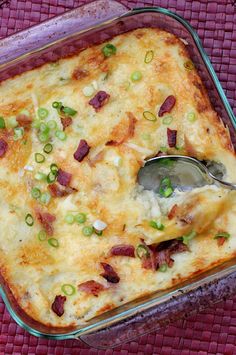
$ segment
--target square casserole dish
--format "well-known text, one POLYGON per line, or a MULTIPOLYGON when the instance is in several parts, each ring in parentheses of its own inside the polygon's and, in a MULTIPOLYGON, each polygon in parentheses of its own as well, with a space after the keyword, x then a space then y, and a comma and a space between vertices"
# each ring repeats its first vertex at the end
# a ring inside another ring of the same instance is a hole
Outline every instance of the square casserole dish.
MULTIPOLYGON (((236 148, 236 120, 217 77, 196 33, 188 23, 181 17, 165 9, 154 7, 130 10, 115 1, 99 0, 78 8, 0 41, 0 82, 20 73, 73 54, 89 46, 106 41, 116 35, 141 27, 155 27, 163 29, 174 34, 182 39, 186 45, 191 57, 208 92, 212 105, 220 117, 229 128, 233 144, 236 148)), ((85 325, 74 328, 50 328, 38 323, 25 314, 19 307, 4 279, 0 276, 1 285, 0 293, 11 315, 17 323, 33 335, 53 339, 79 339, 96 348, 105 348, 114 347, 144 334, 158 329, 197 310, 201 309, 212 303, 223 299, 236 292, 236 264, 234 259, 231 260, 170 289, 152 294, 147 297, 130 302, 91 320, 85 325)))

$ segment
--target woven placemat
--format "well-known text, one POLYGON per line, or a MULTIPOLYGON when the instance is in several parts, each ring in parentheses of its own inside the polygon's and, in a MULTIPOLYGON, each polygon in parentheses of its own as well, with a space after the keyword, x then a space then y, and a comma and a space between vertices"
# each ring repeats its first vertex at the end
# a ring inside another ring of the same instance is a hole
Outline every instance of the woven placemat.
MULTIPOLYGON (((181 320, 161 331, 147 335, 113 350, 102 351, 89 348, 81 342, 73 340, 59 341, 40 339, 30 335, 18 326, 11 318, 2 301, 0 299, 0 355, 25 355, 44 355, 103 354, 109 355, 114 354, 158 354, 165 355, 210 354, 218 354, 231 355, 236 354, 236 296, 228 300, 188 318, 187 320, 181 320)), ((122 0, 123 4, 131 7, 144 6, 161 6, 176 12, 190 22, 197 31, 212 62, 232 107, 236 113, 236 5, 233 0, 166 0, 128 1, 122 0)), ((0 0, 3 4, 0 10, 0 38, 35 24, 53 16, 90 1, 82 0, 14 0, 6 1, 0 0)))

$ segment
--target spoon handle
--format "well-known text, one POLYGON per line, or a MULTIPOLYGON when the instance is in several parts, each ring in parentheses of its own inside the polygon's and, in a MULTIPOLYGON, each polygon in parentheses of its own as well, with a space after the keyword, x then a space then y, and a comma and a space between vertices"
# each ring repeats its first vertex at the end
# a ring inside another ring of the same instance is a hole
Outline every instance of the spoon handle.
POLYGON ((217 178, 208 171, 208 175, 218 184, 216 185, 219 185, 225 188, 232 190, 236 190, 236 184, 231 183, 224 181, 221 180, 217 178))

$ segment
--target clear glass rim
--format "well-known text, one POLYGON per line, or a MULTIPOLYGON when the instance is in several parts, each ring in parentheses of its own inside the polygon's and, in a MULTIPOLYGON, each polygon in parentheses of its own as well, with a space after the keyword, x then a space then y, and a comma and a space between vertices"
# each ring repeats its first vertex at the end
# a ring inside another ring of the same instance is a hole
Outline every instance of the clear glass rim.
MULTIPOLYGON (((181 285, 177 285, 175 290, 168 292, 162 296, 158 296, 153 299, 145 301, 141 304, 133 307, 120 313, 89 325, 79 329, 75 329, 66 333, 55 334, 43 333, 27 325, 16 313, 12 308, 11 304, 5 292, 3 287, 0 287, 0 293, 7 308, 10 314, 16 323, 33 335, 44 338, 60 340, 71 339, 75 339, 81 336, 101 330, 105 327, 115 324, 125 318, 132 316, 141 310, 146 310, 160 303, 169 300, 167 299, 178 294, 178 287, 181 285)), ((85 32, 93 30, 103 25, 109 24, 117 20, 121 20, 124 18, 142 13, 155 12, 160 13, 173 18, 179 22, 188 30, 192 37, 211 76, 221 98, 227 113, 235 129, 236 129, 236 118, 221 85, 209 58, 204 49, 197 33, 187 21, 173 12, 161 7, 142 7, 129 10, 124 14, 117 17, 116 16, 106 21, 100 20, 95 25, 74 33, 73 36, 76 36, 85 32)), ((214 280, 216 273, 218 277, 222 277, 232 272, 236 271, 236 265, 233 265, 221 271, 213 272, 211 275, 180 288, 182 292, 186 292, 190 289, 196 288, 202 285, 203 281, 207 283, 214 280)), ((53 41, 44 47, 29 53, 25 54, 25 56, 30 56, 31 54, 53 45, 67 38, 66 36, 56 41, 53 41)), ((40 24, 33 27, 36 29, 41 26, 40 24)), ((59 14, 57 18, 62 17, 59 14)), ((14 37, 15 35, 10 36, 14 37)))

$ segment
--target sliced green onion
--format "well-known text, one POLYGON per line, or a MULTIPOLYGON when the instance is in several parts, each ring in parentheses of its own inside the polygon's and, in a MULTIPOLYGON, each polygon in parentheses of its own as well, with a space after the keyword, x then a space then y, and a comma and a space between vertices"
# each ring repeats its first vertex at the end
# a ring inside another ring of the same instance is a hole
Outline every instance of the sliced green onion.
POLYGON ((101 229, 100 231, 95 229, 94 230, 95 234, 99 236, 102 236, 103 232, 101 229))
POLYGON ((95 91, 94 87, 91 85, 87 86, 85 86, 82 90, 82 91, 84 95, 84 96, 89 97, 93 95, 95 91))
POLYGON ((91 226, 85 226, 84 228, 83 226, 82 232, 84 236, 91 236, 93 234, 94 230, 95 229, 91 226))
POLYGON ((34 220, 31 214, 28 213, 25 218, 25 221, 28 226, 33 226, 34 222, 34 220))
POLYGON ((11 118, 10 116, 6 122, 7 128, 14 128, 18 126, 18 123, 16 119, 16 116, 11 116, 11 118))
POLYGON ((66 140, 67 136, 65 132, 60 130, 57 130, 55 133, 55 135, 58 139, 62 141, 66 140))
POLYGON ((52 238, 48 239, 48 241, 49 245, 55 248, 58 248, 59 247, 59 243, 57 239, 55 238, 52 238))
POLYGON ((63 285, 62 285, 61 289, 63 293, 67 296, 71 296, 75 294, 76 293, 76 289, 73 285, 69 284, 65 284, 63 285))
POLYGON ((173 117, 171 116, 165 116, 162 121, 163 124, 167 125, 171 124, 172 120, 173 122, 173 117))
POLYGON ((30 116, 30 112, 26 109, 24 109, 20 111, 19 114, 25 115, 26 116, 30 116))
POLYGON ((146 258, 148 258, 150 255, 150 251, 149 253, 148 247, 143 244, 141 244, 137 246, 136 251, 137 256, 141 259, 146 258))
POLYGON ((152 50, 150 50, 146 52, 144 61, 146 64, 150 63, 153 59, 154 55, 154 51, 152 50))
POLYGON ((47 235, 45 231, 43 230, 41 230, 38 234, 38 239, 41 241, 45 241, 47 239, 47 235))
POLYGON ((43 181, 47 179, 47 175, 41 172, 39 172, 35 174, 34 178, 39 181, 43 181))
POLYGON ((159 267, 158 271, 162 272, 166 272, 168 268, 167 264, 165 263, 163 264, 159 267))
POLYGON ((83 224, 86 220, 87 219, 85 214, 84 213, 80 213, 75 216, 75 221, 79 224, 83 224))
POLYGON ((217 233, 214 238, 214 239, 223 238, 230 238, 230 234, 227 232, 219 232, 221 233, 217 233))
POLYGON ((142 73, 140 71, 136 71, 132 73, 131 76, 131 80, 135 82, 136 81, 138 81, 142 79, 142 73))
POLYGON ((39 188, 35 187, 31 189, 31 196, 35 199, 36 199, 40 198, 41 194, 41 192, 39 188))
POLYGON ((190 60, 189 60, 185 62, 184 65, 185 68, 190 71, 194 69, 194 65, 192 61, 190 60))
POLYGON ((57 175, 59 169, 57 165, 53 163, 53 164, 50 165, 50 171, 55 175, 57 175))
POLYGON ((47 122, 47 126, 50 128, 48 129, 56 129, 57 127, 57 122, 54 120, 50 120, 47 122))
POLYGON ((162 152, 167 152, 168 150, 169 149, 165 146, 161 146, 160 149, 162 152))
POLYGON ((46 119, 44 118, 48 117, 49 111, 47 109, 43 108, 38 108, 37 113, 39 118, 42 119, 46 119))
POLYGON ((159 192, 161 196, 166 197, 166 198, 171 196, 174 190, 173 189, 170 178, 168 177, 164 177, 161 181, 160 183, 159 192))
POLYGON ((50 130, 46 123, 42 122, 40 124, 39 130, 43 133, 49 133, 50 130))
POLYGON ((46 205, 50 202, 51 196, 49 192, 45 192, 41 194, 40 201, 42 204, 46 205))
POLYGON ((62 104, 63 103, 59 102, 56 101, 52 103, 52 107, 56 109, 60 109, 62 105, 62 104))
POLYGON ((44 146, 43 151, 47 154, 48 154, 52 152, 53 148, 52 144, 48 143, 44 146))
POLYGON ((48 175, 47 176, 47 181, 49 184, 55 182, 57 175, 54 173, 50 171, 48 175))
POLYGON ((35 153, 35 161, 38 163, 43 163, 45 160, 45 156, 43 154, 39 153, 35 153))
POLYGON ((49 139, 49 133, 43 133, 45 132, 41 133, 38 135, 38 136, 39 141, 42 143, 44 143, 48 141, 49 139))
POLYGON ((188 112, 187 118, 189 121, 190 122, 195 122, 196 120, 196 116, 194 112, 190 112, 189 114, 188 112))
POLYGON ((14 129, 14 135, 13 139, 16 141, 20 139, 22 139, 22 138, 24 134, 24 128, 22 127, 17 127, 15 128, 14 129))
POLYGON ((4 118, 2 117, 0 117, 0 129, 4 129, 6 127, 4 118))
POLYGON ((39 129, 40 125, 41 125, 42 121, 38 119, 34 120, 32 123, 32 127, 38 129, 39 129))
POLYGON ((191 231, 191 232, 187 234, 182 236, 182 240, 185 245, 188 245, 189 241, 194 238, 197 234, 195 231, 191 231))
POLYGON ((74 216, 71 214, 67 214, 65 217, 65 222, 68 224, 73 224, 75 220, 74 216))
POLYGON ((77 113, 77 111, 69 107, 65 107, 67 106, 63 107, 62 107, 61 111, 66 115, 71 116, 75 116, 77 113))
POLYGON ((143 113, 143 117, 147 120, 152 121, 156 121, 157 119, 157 117, 152 112, 148 111, 144 111, 143 113))
POLYGON ((109 43, 107 44, 102 48, 102 52, 105 57, 109 57, 116 54, 117 49, 116 48, 113 44, 109 43))
POLYGON ((156 222, 152 220, 152 221, 149 222, 149 226, 150 226, 155 229, 160 230, 164 230, 164 226, 161 222, 157 221, 159 222, 156 222))

